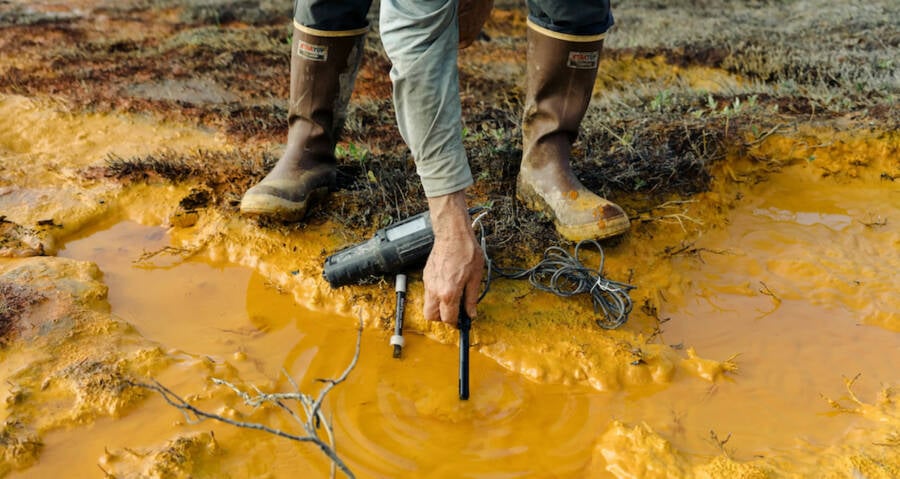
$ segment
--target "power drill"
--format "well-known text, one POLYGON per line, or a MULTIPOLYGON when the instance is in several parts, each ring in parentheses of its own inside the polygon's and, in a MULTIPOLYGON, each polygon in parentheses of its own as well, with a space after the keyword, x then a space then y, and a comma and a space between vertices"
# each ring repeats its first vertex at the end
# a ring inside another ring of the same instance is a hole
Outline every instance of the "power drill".
POLYGON ((434 239, 429 212, 426 211, 378 230, 371 239, 339 251, 326 258, 323 270, 323 276, 333 288, 351 284, 364 282, 386 274, 402 273, 422 265, 429 255, 433 245, 434 239))
MULTIPOLYGON (((434 236, 429 211, 421 213, 378 230, 371 239, 343 249, 327 257, 323 269, 323 276, 333 288, 350 284, 366 282, 386 274, 401 274, 423 265, 430 253, 434 242, 434 236)), ((460 363, 459 398, 465 400, 469 395, 469 334, 471 321, 466 314, 461 303, 458 324, 460 331, 460 363)), ((471 215, 480 209, 474 208, 469 211, 471 215)), ((398 317, 396 321, 401 324, 402 318, 398 317)), ((403 309, 398 307, 398 316, 403 309)))

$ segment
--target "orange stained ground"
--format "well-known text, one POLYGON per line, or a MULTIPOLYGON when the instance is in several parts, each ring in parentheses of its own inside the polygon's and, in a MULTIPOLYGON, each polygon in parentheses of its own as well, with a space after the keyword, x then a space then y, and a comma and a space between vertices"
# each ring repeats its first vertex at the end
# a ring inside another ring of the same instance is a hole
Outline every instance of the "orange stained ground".
MULTIPOLYGON (((730 215, 730 226, 707 233, 696 246, 700 252, 677 261, 692 285, 659 314, 667 317, 662 338, 670 344, 685 343, 717 358, 739 353, 740 373, 714 383, 682 377, 670 385, 620 392, 598 392, 586 387, 531 383, 477 353, 473 355, 472 400, 460 403, 456 397, 457 349, 409 333, 403 360, 392 359, 384 334, 365 332, 360 362, 348 381, 333 392, 327 408, 334 420, 339 449, 359 477, 503 477, 609 475, 605 470, 630 467, 608 449, 598 440, 613 420, 646 424, 684 453, 714 456, 718 451, 710 439, 711 431, 728 440, 736 460, 791 454, 799 450, 824 451, 852 428, 866 426, 860 417, 833 414, 819 394, 837 398, 843 394, 841 377, 863 374, 855 389, 861 397, 872 397, 883 384, 897 383, 900 360, 900 301, 896 292, 898 226, 865 224, 867 218, 897 218, 900 202, 871 201, 897 193, 877 185, 840 184, 818 179, 798 165, 758 186, 744 203, 730 215), (606 468, 591 467, 597 451, 608 456, 606 468)), ((114 313, 137 326, 140 333, 169 349, 184 351, 183 360, 159 379, 185 395, 205 389, 193 364, 206 358, 233 364, 247 381, 284 390, 289 386, 278 377, 282 367, 301 380, 301 387, 313 387, 313 378, 333 376, 349 362, 355 337, 353 318, 324 316, 300 308, 250 270, 223 264, 157 259, 152 266, 131 264, 143 252, 169 244, 165 230, 128 222, 105 226, 65 245, 60 255, 95 261, 103 271, 114 313)), ((120 420, 102 419, 86 431, 80 428, 47 434, 45 454, 23 477, 45 477, 78 471, 92 475, 105 448, 139 450, 161 444, 177 430, 214 430, 220 447, 235 454, 226 455, 226 470, 236 477, 266 473, 267 477, 295 477, 298 470, 326 470, 326 464, 311 448, 255 432, 239 432, 216 424, 181 425, 179 414, 154 397, 120 420)))
MULTIPOLYGON (((835 414, 823 396, 849 404, 842 378, 862 374, 853 391, 872 403, 880 389, 900 383, 900 306, 896 272, 900 267, 900 204, 897 186, 879 175, 897 176, 896 140, 835 135, 830 151, 808 145, 824 144, 774 135, 757 147, 755 155, 788 165, 754 186, 728 187, 727 194, 742 193, 725 221, 703 212, 704 204, 723 190, 698 196, 697 215, 710 222, 688 252, 674 257, 669 279, 621 251, 607 259, 610 271, 627 271, 630 261, 644 268, 633 280, 642 293, 659 289, 665 297, 658 302, 664 344, 684 346, 685 365, 698 375, 669 374, 662 380, 632 381, 600 391, 581 384, 538 383, 527 379, 529 358, 503 366, 477 349, 503 359, 502 347, 528 354, 530 321, 557 321, 572 310, 550 308, 545 319, 503 304, 521 304, 498 296, 511 289, 499 282, 484 306, 494 315, 474 330, 493 328, 491 342, 473 350, 471 400, 463 403, 456 398, 457 348, 409 331, 403 360, 392 359, 386 333, 369 326, 363 334, 361 358, 349 380, 331 393, 325 407, 334 424, 339 452, 359 477, 735 477, 722 453, 740 463, 756 463, 804 478, 832 472, 838 477, 897 477, 900 457, 877 444, 897 442, 878 428, 898 428, 900 411, 862 406, 859 414, 835 414), (702 358, 726 358, 736 354, 737 372, 701 379, 721 368, 702 358), (875 447, 878 466, 861 465, 857 451, 875 447)), ((112 316, 131 325, 172 362, 157 364, 157 379, 210 411, 287 428, 292 424, 275 410, 248 411, 229 392, 209 387, 207 376, 242 379, 267 391, 291 389, 280 371, 291 373, 303 390, 316 391, 316 378, 336 376, 352 358, 356 319, 306 310, 269 280, 288 265, 257 262, 255 270, 215 260, 227 246, 185 261, 167 254, 137 262, 144 252, 183 245, 204 228, 164 230, 166 204, 176 204, 185 187, 84 185, 73 168, 102 162, 107 153, 136 154, 153 138, 121 134, 150 122, 52 113, 22 98, 0 97, 0 157, 5 173, 1 201, 14 205, 3 213, 23 224, 55 215, 53 208, 71 201, 60 229, 59 256, 96 262, 108 289, 112 316), (67 148, 53 131, 68 131, 74 138, 67 148), (92 126, 78 136, 78 124, 92 126)), ((66 422, 67 398, 54 403, 52 382, 36 421, 44 446, 36 462, 9 477, 97 477, 101 468, 128 477, 140 475, 142 461, 172 439, 190 432, 214 432, 215 440, 184 458, 195 477, 324 477, 329 465, 313 447, 209 422, 192 425, 154 394, 116 410, 118 418, 97 414, 66 422)), ((158 124, 151 133, 175 146, 222 145, 209 134, 158 124)), ((14 375, 36 397, 43 395, 40 378, 19 374, 29 360, 16 355, 18 346, 1 351, 3 379, 14 375)), ((630 322, 620 336, 598 330, 570 340, 605 352, 611 346, 602 340, 637 335, 638 325, 630 322)), ((571 350, 549 348, 531 353, 560 372, 572 368, 571 350)), ((30 412, 29 397, 18 398, 4 380, 0 413, 30 412)), ((625 241, 644 241, 639 250, 656 254, 672 242, 663 235, 633 235, 625 241)), ((742 159, 722 167, 735 182, 748 174, 742 159)), ((322 266, 291 257, 290 265, 310 277, 322 266)), ((40 354, 76 357, 78 344, 65 344, 40 354)), ((272 253, 256 231, 260 257, 272 253)), ((537 306, 564 304, 550 298, 526 304, 537 306)), ((331 250, 339 239, 317 236, 331 250)), ((318 306, 315 293, 301 292, 311 305, 318 306)), ((1 259, 0 269, 19 260, 1 259)), ((750 162, 758 168, 779 166, 750 162)))

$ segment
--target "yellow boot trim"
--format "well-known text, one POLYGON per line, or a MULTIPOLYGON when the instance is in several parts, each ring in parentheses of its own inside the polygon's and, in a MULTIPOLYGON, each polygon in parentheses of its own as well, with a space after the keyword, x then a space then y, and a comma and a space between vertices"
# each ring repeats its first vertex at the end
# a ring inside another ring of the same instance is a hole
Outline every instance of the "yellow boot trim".
POLYGON ((318 37, 352 37, 361 35, 367 33, 369 29, 368 26, 353 30, 335 31, 331 31, 321 30, 305 26, 294 20, 293 23, 294 27, 304 33, 318 37))
POLYGON ((604 39, 607 33, 603 33, 591 35, 576 35, 556 32, 536 24, 529 18, 527 21, 527 26, 537 33, 549 37, 564 41, 585 43, 588 42, 592 42, 604 39))

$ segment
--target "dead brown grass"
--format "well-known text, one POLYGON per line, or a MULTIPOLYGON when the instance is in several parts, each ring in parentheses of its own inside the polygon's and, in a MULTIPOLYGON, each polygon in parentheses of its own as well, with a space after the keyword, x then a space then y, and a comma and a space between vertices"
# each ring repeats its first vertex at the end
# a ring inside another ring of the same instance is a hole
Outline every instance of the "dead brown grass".
MULTIPOLYGON (((810 2, 748 1, 736 3, 719 0, 664 2, 645 0, 615 6, 617 25, 606 43, 604 55, 626 69, 633 60, 661 58, 664 68, 712 67, 743 80, 735 86, 712 93, 672 80, 670 75, 647 75, 599 93, 593 102, 574 153, 576 170, 588 186, 635 211, 674 197, 683 199, 708 188, 711 169, 728 148, 741 147, 743 132, 765 131, 783 121, 827 121, 851 114, 886 130, 900 127, 896 58, 900 57, 900 36, 890 19, 900 16, 896 2, 878 1, 859 6, 815 0, 810 2)), ((146 113, 220 129, 242 146, 235 154, 201 152, 181 157, 162 151, 136 158, 111 158, 105 167, 86 171, 86 175, 125 181, 199 181, 213 193, 209 204, 234 214, 239 196, 269 169, 285 136, 290 5, 282 1, 248 2, 244 0, 131 0, 98 5, 94 11, 49 12, 1 4, 0 53, 30 60, 6 67, 0 78, 0 92, 61 97, 76 109, 146 113), (101 26, 95 14, 104 14, 107 23, 101 26), (143 28, 114 28, 139 23, 143 28)), ((523 0, 497 2, 489 39, 466 51, 461 67, 466 146, 476 181, 472 200, 494 205, 494 240, 508 244, 513 237, 535 252, 557 240, 549 221, 524 211, 514 199, 514 181, 521 154, 520 123, 524 82, 518 62, 524 61, 523 0)), ((423 210, 426 206, 409 154, 396 129, 387 75, 390 65, 373 30, 340 147, 338 192, 312 218, 332 218, 363 237, 376 227, 423 210)))

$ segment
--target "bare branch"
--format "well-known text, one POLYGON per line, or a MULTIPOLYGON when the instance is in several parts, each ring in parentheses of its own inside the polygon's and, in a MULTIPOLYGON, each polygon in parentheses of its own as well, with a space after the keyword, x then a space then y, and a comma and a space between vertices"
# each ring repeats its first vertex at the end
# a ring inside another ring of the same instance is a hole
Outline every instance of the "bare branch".
POLYGON ((268 403, 273 404, 291 416, 304 430, 304 435, 295 434, 259 423, 234 420, 214 413, 207 412, 198 408, 156 380, 146 383, 131 381, 131 385, 155 391, 160 394, 167 403, 181 411, 188 423, 195 423, 205 419, 211 419, 237 427, 257 430, 295 441, 315 444, 331 461, 331 475, 335 476, 337 468, 348 477, 355 478, 354 474, 337 454, 335 447, 335 439, 332 426, 321 409, 324 399, 333 388, 345 381, 358 362, 360 354, 363 323, 360 319, 357 333, 357 337, 354 355, 348 366, 337 379, 317 379, 325 384, 315 399, 311 396, 300 392, 297 383, 283 370, 295 392, 283 393, 266 393, 254 386, 255 396, 228 381, 212 377, 212 382, 217 385, 225 386, 242 399, 246 405, 256 408, 268 403), (285 401, 296 401, 301 405, 305 414, 305 419, 287 405, 285 401), (325 432, 327 443, 319 434, 320 426, 325 432))
POLYGON ((153 251, 145 251, 132 263, 139 264, 144 263, 157 256, 165 254, 173 256, 179 256, 183 259, 187 259, 195 254, 199 248, 197 249, 182 247, 165 246, 161 248, 153 251))
POLYGON ((360 319, 358 327, 356 346, 354 355, 350 363, 341 376, 336 379, 319 379, 319 381, 326 383, 325 387, 321 390, 317 400, 313 405, 312 410, 313 414, 317 414, 326 395, 335 386, 345 381, 346 379, 357 363, 360 353, 362 333, 363 323, 360 319))
POLYGON ((773 292, 771 290, 763 281, 759 281, 759 282, 762 287, 763 288, 758 291, 761 293, 765 295, 767 295, 773 298, 777 303, 781 303, 781 299, 773 292))
POLYGON ((730 432, 725 438, 720 440, 717 434, 714 430, 710 430, 710 439, 720 450, 725 457, 730 458, 730 454, 725 446, 731 438, 732 434, 730 432))
POLYGON ((853 408, 847 407, 837 401, 830 398, 821 393, 819 394, 832 408, 841 413, 860 414, 862 413, 862 409, 865 404, 861 401, 859 399, 852 390, 852 388, 856 381, 861 377, 861 373, 857 373, 853 378, 848 378, 844 377, 845 388, 849 395, 850 400, 855 403, 857 407, 853 408))
POLYGON ((650 211, 657 210, 672 211, 681 208, 680 212, 667 213, 659 215, 650 215, 641 217, 642 221, 647 222, 658 221, 662 223, 677 223, 686 233, 685 221, 700 225, 704 224, 702 220, 692 217, 688 215, 688 207, 681 206, 692 203, 696 203, 696 200, 675 200, 671 201, 667 201, 657 206, 650 209, 650 211))
POLYGON ((762 313, 764 314, 757 319, 760 319, 771 314, 777 310, 781 306, 782 302, 781 298, 776 295, 763 281, 759 281, 759 284, 763 287, 758 290, 761 294, 769 296, 773 299, 774 304, 773 308, 769 311, 762 313))

